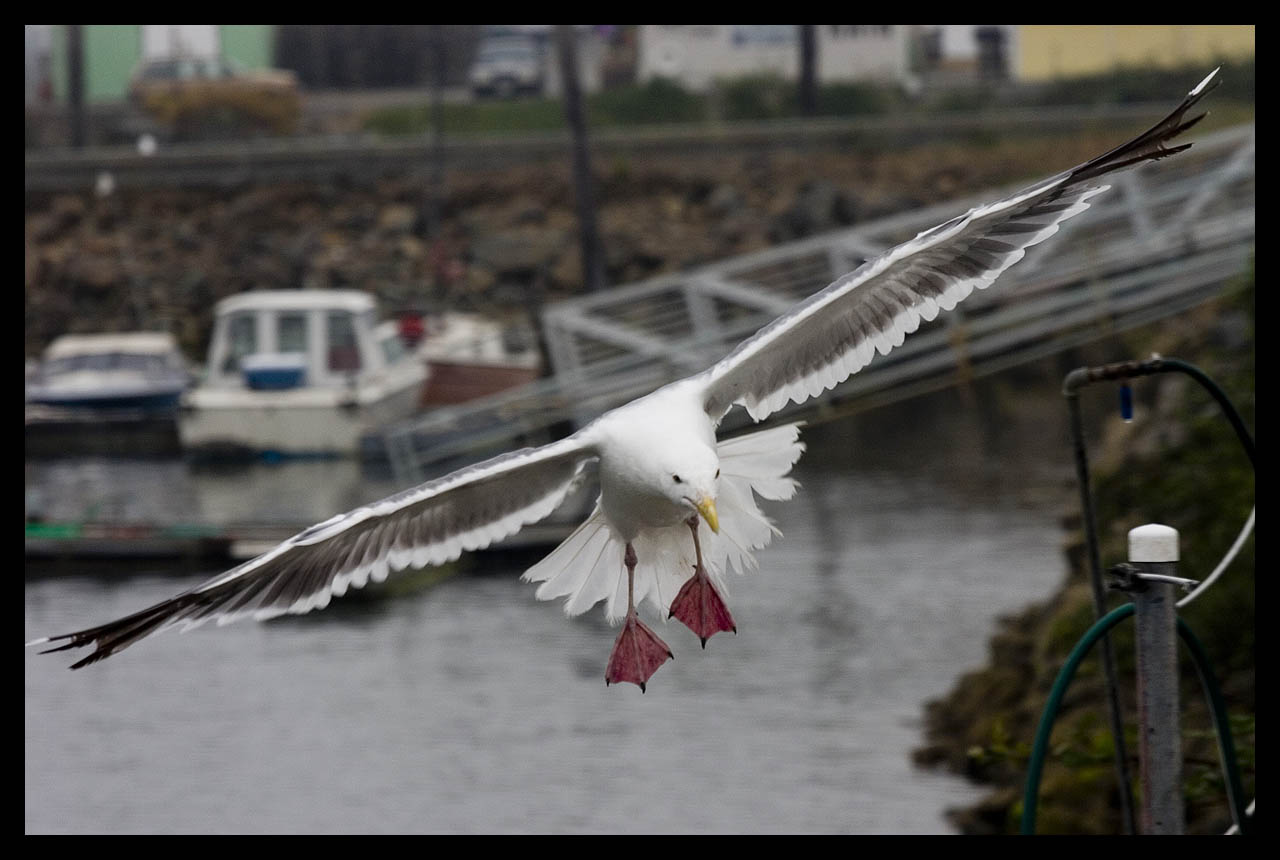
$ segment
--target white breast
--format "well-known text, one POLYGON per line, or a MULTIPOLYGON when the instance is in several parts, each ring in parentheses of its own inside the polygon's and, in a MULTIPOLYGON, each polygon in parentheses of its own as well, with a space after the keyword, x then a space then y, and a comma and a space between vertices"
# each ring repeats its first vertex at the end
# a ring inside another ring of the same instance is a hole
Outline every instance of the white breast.
POLYGON ((676 383, 604 416, 600 425, 600 464, 601 504, 609 523, 623 540, 633 540, 642 530, 677 525, 685 521, 691 512, 687 504, 672 502, 659 483, 668 476, 667 461, 678 456, 682 447, 715 450, 714 426, 691 387, 676 383))

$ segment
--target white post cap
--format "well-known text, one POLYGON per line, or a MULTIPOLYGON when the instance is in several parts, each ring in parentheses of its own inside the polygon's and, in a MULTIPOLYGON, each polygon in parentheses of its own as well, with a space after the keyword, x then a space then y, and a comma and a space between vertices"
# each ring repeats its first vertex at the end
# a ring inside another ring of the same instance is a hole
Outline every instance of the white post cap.
POLYGON ((1175 562, 1179 560, 1179 536, 1177 530, 1171 527, 1159 524, 1148 524, 1131 529, 1128 534, 1130 562, 1175 562))

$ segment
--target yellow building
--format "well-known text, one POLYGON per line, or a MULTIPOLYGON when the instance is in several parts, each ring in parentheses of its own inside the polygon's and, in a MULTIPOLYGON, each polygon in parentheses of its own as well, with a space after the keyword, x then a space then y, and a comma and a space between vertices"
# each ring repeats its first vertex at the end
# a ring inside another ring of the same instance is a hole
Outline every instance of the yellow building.
POLYGON ((1017 35, 1015 74, 1024 81, 1038 81, 1100 74, 1122 67, 1182 67, 1209 64, 1222 59, 1245 60, 1254 56, 1254 25, 1020 25, 1017 35))

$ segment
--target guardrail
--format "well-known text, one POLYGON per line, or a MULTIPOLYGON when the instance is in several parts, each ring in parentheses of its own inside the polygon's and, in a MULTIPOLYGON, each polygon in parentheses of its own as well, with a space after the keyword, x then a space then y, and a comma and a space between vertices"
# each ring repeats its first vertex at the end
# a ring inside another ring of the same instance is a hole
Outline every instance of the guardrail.
MULTIPOLYGON (((26 152, 25 191, 30 192, 85 191, 93 188, 100 173, 110 173, 117 188, 158 187, 231 187, 249 183, 293 180, 366 182, 390 175, 428 176, 435 150, 430 134, 396 139, 381 139, 369 136, 314 136, 167 146, 145 157, 132 146, 26 152)), ((915 143, 958 135, 1075 132, 1083 125, 1137 125, 1159 117, 1168 105, 1136 105, 995 110, 976 113, 878 116, 849 119, 790 120, 602 129, 592 132, 591 147, 596 158, 707 154, 720 156, 727 150, 816 147, 870 141, 915 143)), ((567 131, 485 137, 446 136, 440 148, 449 167, 488 168, 531 162, 563 162, 570 145, 567 131)))

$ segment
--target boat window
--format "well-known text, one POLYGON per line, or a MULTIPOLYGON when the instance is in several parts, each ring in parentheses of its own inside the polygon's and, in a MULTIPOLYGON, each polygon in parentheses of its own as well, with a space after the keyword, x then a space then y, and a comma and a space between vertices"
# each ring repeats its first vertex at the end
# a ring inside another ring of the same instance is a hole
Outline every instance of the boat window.
POLYGON ((358 372, 362 367, 353 316, 350 312, 331 311, 327 316, 328 350, 328 370, 335 372, 358 372))
POLYGON ((164 366, 164 357, 159 355, 111 352, 83 354, 65 357, 48 362, 46 372, 50 374, 57 374, 86 371, 124 371, 153 372, 164 366))
POLYGON ((307 353, 307 319, 305 314, 299 313, 284 313, 277 316, 277 351, 284 353, 307 353))
POLYGON ((228 322, 227 335, 227 355, 222 367, 223 373, 234 374, 239 372, 241 359, 257 352, 256 333, 256 317, 251 314, 239 314, 231 317, 228 322))
POLYGON ((404 357, 406 353, 406 348, 404 342, 398 332, 390 332, 381 339, 381 345, 387 366, 396 363, 404 357))

